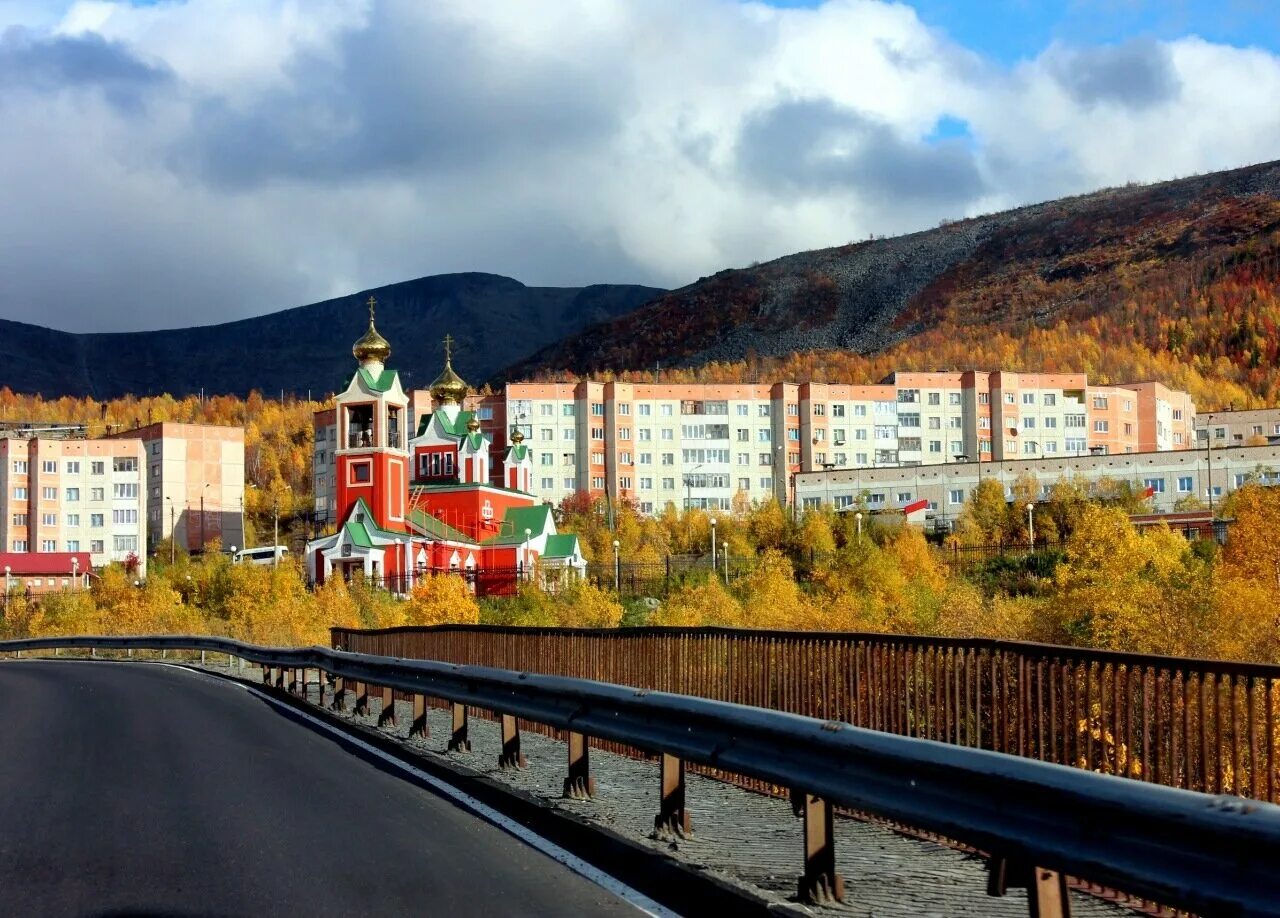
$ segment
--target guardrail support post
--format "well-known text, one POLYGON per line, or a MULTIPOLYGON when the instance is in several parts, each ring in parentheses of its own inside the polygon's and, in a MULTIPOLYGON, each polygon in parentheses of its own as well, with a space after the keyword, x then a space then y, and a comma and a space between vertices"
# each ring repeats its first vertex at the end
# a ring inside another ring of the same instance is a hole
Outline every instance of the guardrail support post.
POLYGON ((468 735, 468 713, 465 704, 452 703, 452 730, 450 739, 447 745, 447 751, 471 752, 471 745, 468 735))
POLYGON ((201 649, 200 654, 200 660, 201 666, 205 666, 205 651, 201 649))
POLYGON ((394 692, 392 688, 384 686, 381 691, 382 706, 376 726, 381 727, 389 722, 393 727, 398 726, 398 721, 396 716, 394 698, 394 692))
POLYGON ((344 680, 342 677, 335 677, 333 684, 333 699, 330 705, 330 710, 341 712, 344 710, 345 701, 344 680))
POLYGON ((792 811, 804 818, 804 873, 799 881, 799 896, 802 901, 821 903, 844 900, 844 880, 836 871, 835 859, 833 807, 830 802, 817 796, 792 789, 792 811))
POLYGON ((660 808, 655 820, 655 833, 660 834, 673 833, 682 837, 691 833, 691 821, 686 805, 685 761, 664 752, 661 756, 660 773, 660 808))
POLYGON ((356 698, 353 710, 353 716, 360 716, 368 714, 368 688, 367 683, 358 680, 355 684, 355 694, 356 698))
POLYGON ((527 761, 520 748, 520 736, 516 717, 512 715, 501 714, 502 751, 499 759, 499 767, 521 769, 527 767, 527 761))
POLYGON ((285 689, 291 694, 297 694, 296 684, 297 678, 296 673, 296 669, 292 667, 286 667, 284 671, 285 689))
POLYGON ((988 896, 1003 896, 1009 888, 1026 888, 1030 918, 1070 918, 1070 902, 1065 876, 1058 872, 1020 862, 993 856, 988 863, 988 896))
POLYGON ((410 736, 424 738, 430 736, 430 731, 427 714, 426 696, 415 693, 412 697, 413 709, 413 719, 410 730, 410 736))
POLYGON ((568 758, 568 775, 564 782, 563 796, 576 799, 588 799, 596 795, 596 780, 590 775, 589 758, 589 740, 583 733, 569 732, 567 736, 568 758))

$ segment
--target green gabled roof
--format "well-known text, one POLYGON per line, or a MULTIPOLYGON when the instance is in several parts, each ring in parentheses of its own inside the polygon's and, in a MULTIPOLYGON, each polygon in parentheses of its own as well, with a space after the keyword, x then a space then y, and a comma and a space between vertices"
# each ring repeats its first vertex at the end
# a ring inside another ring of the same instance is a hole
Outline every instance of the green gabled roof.
POLYGON ((483 445, 485 441, 485 435, 478 431, 471 433, 469 431, 464 439, 467 446, 472 450, 479 450, 483 445))
POLYGON ((384 369, 379 375, 375 376, 365 367, 359 367, 353 376, 352 381, 359 376, 367 388, 379 392, 386 392, 390 390, 396 381, 397 377, 396 371, 391 369, 384 369))
POLYGON ((508 447, 506 454, 506 458, 518 461, 523 461, 529 454, 529 447, 522 443, 520 444, 514 444, 508 447))
POLYGON ((475 544, 475 540, 469 536, 457 530, 419 508, 410 511, 408 519, 411 525, 418 530, 437 539, 475 544))
POLYGON ((556 534, 548 537, 544 556, 548 558, 570 558, 576 554, 578 539, 575 534, 556 534))
POLYGON ((374 548, 373 536, 393 541, 403 538, 403 534, 384 530, 377 526, 372 513, 365 500, 361 498, 356 501, 349 518, 343 527, 348 536, 355 545, 364 548, 374 548), (361 511, 364 515, 364 523, 355 522, 356 513, 361 511))
POLYGON ((527 507, 515 507, 507 509, 498 535, 486 540, 483 544, 496 545, 519 544, 525 540, 524 530, 528 528, 535 537, 546 531, 551 520, 551 506, 544 504, 527 507))
POLYGON ((368 533, 363 525, 353 521, 345 524, 344 528, 348 538, 353 544, 359 547, 368 549, 374 547, 368 533))
POLYGON ((424 414, 420 419, 416 436, 422 436, 428 429, 433 419, 438 416, 440 425, 444 432, 450 435, 462 438, 468 436, 467 424, 475 414, 473 411, 460 411, 452 422, 445 413, 438 411, 430 414, 424 414))

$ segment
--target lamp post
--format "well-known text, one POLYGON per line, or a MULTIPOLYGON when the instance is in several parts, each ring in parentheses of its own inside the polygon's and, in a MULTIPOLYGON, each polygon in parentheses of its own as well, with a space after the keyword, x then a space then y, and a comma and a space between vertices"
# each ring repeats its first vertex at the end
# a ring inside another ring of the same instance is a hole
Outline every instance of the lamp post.
POLYGON ((1213 415, 1209 415, 1206 422, 1206 452, 1207 474, 1207 495, 1209 507, 1210 520, 1212 523, 1213 517, 1213 504, 1212 463, 1211 451, 1212 449, 1212 429, 1213 415))
POLYGON ((6 613, 9 600, 9 596, 11 591, 11 585, 10 581, 11 573, 11 567, 7 564, 4 568, 5 580, 5 605, 6 613))
POLYGON ((176 562, 176 551, 175 547, 176 537, 175 514, 175 508, 172 495, 165 497, 169 504, 170 516, 170 532, 169 536, 171 544, 171 566, 176 562))
POLYGON ((711 565, 714 573, 717 565, 716 548, 716 533, 717 519, 712 516, 710 520, 711 534, 711 565))
MULTIPOLYGON (((279 528, 279 500, 280 496, 278 492, 274 497, 273 505, 274 509, 273 552, 273 567, 278 567, 279 555, 279 540, 278 536, 279 528)), ((291 486, 286 484, 283 488, 287 491, 291 491, 291 486)))
POLYGON ((860 510, 855 512, 856 529, 857 539, 860 543, 862 536, 862 524, 863 514, 860 510))
POLYGON ((614 581, 615 593, 620 593, 620 541, 616 539, 612 542, 614 553, 614 581))
POLYGON ((527 581, 531 576, 531 566, 529 558, 529 544, 532 532, 530 528, 525 528, 524 532, 525 538, 523 562, 525 566, 525 575, 527 581))
POLYGON ((685 480, 687 492, 685 512, 687 512, 692 509, 692 493, 693 473, 702 468, 704 464, 698 464, 685 473, 685 480))
POLYGON ((1028 522, 1029 540, 1030 551, 1034 552, 1034 504, 1028 501, 1026 508, 1028 522))
POLYGON ((205 549, 206 540, 205 531, 205 493, 210 486, 210 483, 206 482, 202 490, 200 498, 200 552, 202 556, 205 549))
POLYGON ((729 546, 727 541, 722 542, 722 543, 725 582, 727 586, 729 582, 729 546))
POLYGON ((72 562, 73 583, 78 590, 79 576, 78 570, 79 566, 79 558, 73 555, 72 562))

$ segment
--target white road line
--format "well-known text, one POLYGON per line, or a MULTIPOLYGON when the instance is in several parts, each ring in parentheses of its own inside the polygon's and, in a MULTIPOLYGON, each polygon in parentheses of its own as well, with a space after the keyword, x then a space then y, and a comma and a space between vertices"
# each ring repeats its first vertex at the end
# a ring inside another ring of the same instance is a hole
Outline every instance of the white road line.
MULTIPOLYGON (((220 683, 235 686, 287 712, 304 718, 314 725, 407 772, 476 815, 539 851, 586 879, 625 901, 646 914, 663 918, 679 918, 678 914, 582 859, 449 783, 366 742, 358 736, 339 729, 304 710, 285 704, 254 687, 217 678, 220 683)), ((134 661, 152 665, 164 665, 207 676, 214 674, 180 664, 157 661, 134 661)))

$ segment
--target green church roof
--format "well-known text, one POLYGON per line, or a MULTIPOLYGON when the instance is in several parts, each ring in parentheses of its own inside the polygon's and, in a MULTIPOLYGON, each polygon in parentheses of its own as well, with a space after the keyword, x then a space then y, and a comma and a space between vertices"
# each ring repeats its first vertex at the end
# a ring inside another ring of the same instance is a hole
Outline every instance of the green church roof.
POLYGON ((485 545, 513 545, 522 543, 525 539, 525 529, 529 530, 534 537, 546 532, 551 521, 551 506, 544 504, 527 507, 514 507, 507 510, 502 522, 499 534, 485 541, 485 545))
POLYGON ((548 537, 546 545, 545 558, 572 558, 576 553, 578 538, 573 534, 556 534, 548 537))

